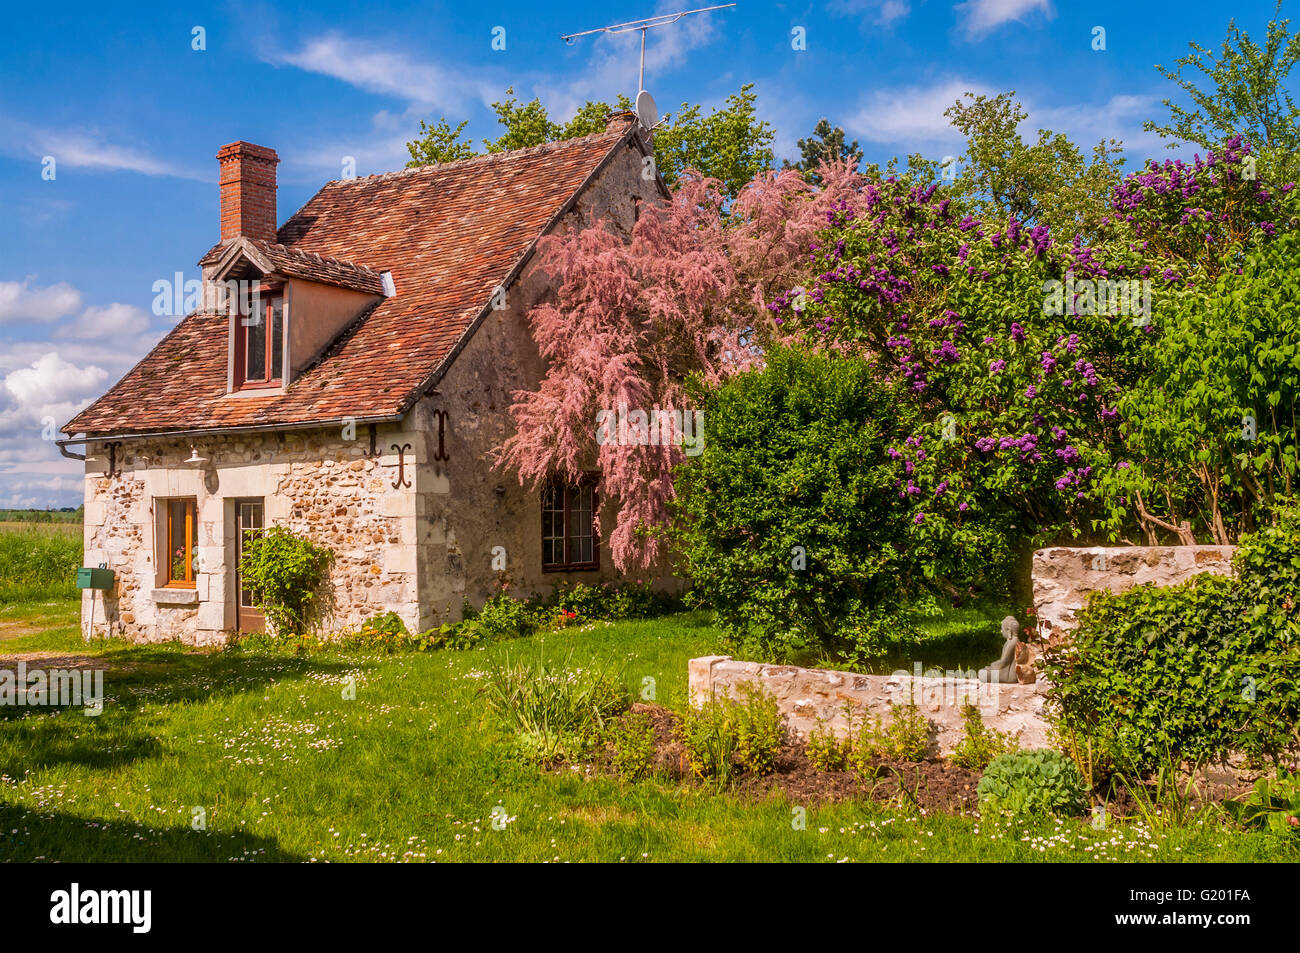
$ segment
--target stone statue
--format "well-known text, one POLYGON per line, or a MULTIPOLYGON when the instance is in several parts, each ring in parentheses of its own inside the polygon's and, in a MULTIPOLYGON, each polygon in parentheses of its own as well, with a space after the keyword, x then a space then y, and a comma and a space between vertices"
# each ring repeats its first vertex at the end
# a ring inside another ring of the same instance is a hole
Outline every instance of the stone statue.
POLYGON ((1019 633, 1019 621, 1013 616, 1008 616, 1002 621, 1001 628, 1005 643, 999 660, 978 671, 978 677, 980 681, 995 683, 1019 683, 1016 666, 1018 650, 1020 646, 1019 633))

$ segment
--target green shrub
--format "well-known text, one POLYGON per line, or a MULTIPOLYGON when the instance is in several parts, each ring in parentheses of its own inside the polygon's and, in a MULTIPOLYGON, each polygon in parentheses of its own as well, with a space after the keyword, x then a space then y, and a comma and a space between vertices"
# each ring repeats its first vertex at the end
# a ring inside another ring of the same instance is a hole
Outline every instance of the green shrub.
POLYGON ((689 765, 699 778, 711 778, 723 785, 730 780, 737 766, 753 774, 762 775, 773 771, 776 756, 785 738, 785 727, 776 700, 760 688, 742 686, 739 699, 723 696, 712 699, 699 708, 687 709, 679 728, 689 765))
POLYGON ((1291 504, 1277 513, 1274 525, 1243 538, 1235 558, 1236 577, 1202 575, 1173 587, 1140 586, 1120 594, 1094 594, 1070 639, 1047 653, 1046 664, 1061 735, 1088 745, 1099 767, 1135 775, 1156 769, 1164 760, 1207 762, 1221 760, 1233 749, 1256 759, 1277 758, 1300 741, 1300 682, 1287 674, 1300 670, 1300 510, 1291 504))
POLYGON ((680 601, 673 597, 653 591, 648 583, 638 580, 631 582, 605 583, 595 586, 582 583, 558 583, 551 598, 544 604, 565 613, 572 613, 577 620, 611 621, 647 618, 677 609, 680 601))
POLYGON ((643 712, 629 712, 610 724, 607 738, 611 749, 611 764, 618 773, 629 780, 635 781, 649 774, 654 763, 656 749, 654 728, 651 719, 643 712))
POLYGON ((514 733, 517 745, 524 756, 543 763, 582 758, 599 742, 608 721, 630 707, 629 692, 619 676, 603 669, 570 668, 571 654, 563 663, 557 664, 539 655, 530 660, 512 664, 508 657, 490 668, 480 685, 479 692, 501 724, 514 733))
POLYGON ((766 775, 774 769, 776 756, 785 738, 784 721, 775 698, 761 689, 753 686, 743 686, 741 699, 735 702, 735 721, 737 736, 737 754, 739 762, 746 770, 759 775, 766 775))
POLYGON ((881 719, 877 716, 864 719, 852 737, 847 753, 848 765, 859 778, 873 778, 880 772, 876 761, 890 757, 890 745, 881 719))
POLYGON ((481 609, 476 611, 467 605, 464 614, 466 628, 476 628, 481 633, 480 637, 489 640, 500 640, 526 637, 536 631, 536 623, 524 602, 512 598, 504 592, 499 592, 489 598, 481 609))
POLYGON ((1019 742, 1008 733, 996 731, 984 725, 979 708, 971 703, 963 706, 963 735, 954 747, 950 759, 957 765, 976 770, 984 770, 998 755, 1018 750, 1019 742))
POLYGON ((852 744, 851 739, 841 740, 818 719, 817 726, 809 734, 805 748, 807 756, 814 770, 822 772, 844 771, 848 767, 852 744))
POLYGON ((238 568, 244 585, 257 594, 258 604, 273 632, 284 635, 304 632, 320 615, 323 592, 334 555, 329 549, 322 547, 282 526, 273 526, 250 538, 246 545, 238 568))
POLYGON ((868 362, 845 356, 814 355, 775 347, 765 355, 765 369, 737 375, 715 389, 697 393, 710 429, 703 451, 676 470, 675 534, 693 584, 690 599, 714 610, 737 653, 781 661, 801 652, 824 650, 863 660, 883 654, 894 639, 914 641, 915 628, 901 608, 927 586, 940 564, 919 547, 903 545, 909 533, 899 504, 895 465, 885 451, 903 440, 905 411, 868 362))
POLYGON ((1275 834, 1290 837, 1300 836, 1300 775, 1279 767, 1275 779, 1260 778, 1248 795, 1226 801, 1223 806, 1226 812, 1241 825, 1265 830, 1275 834))
POLYGON ((891 702, 891 719, 884 733, 884 753, 895 760, 918 762, 924 760, 929 748, 930 721, 921 714, 918 706, 913 702, 901 705, 891 702))
POLYGON ((1056 750, 1043 749, 1001 754, 991 762, 977 786, 980 810, 983 815, 1043 816, 1051 814, 1073 816, 1084 813, 1086 806, 1086 791, 1077 768, 1071 759, 1056 750))

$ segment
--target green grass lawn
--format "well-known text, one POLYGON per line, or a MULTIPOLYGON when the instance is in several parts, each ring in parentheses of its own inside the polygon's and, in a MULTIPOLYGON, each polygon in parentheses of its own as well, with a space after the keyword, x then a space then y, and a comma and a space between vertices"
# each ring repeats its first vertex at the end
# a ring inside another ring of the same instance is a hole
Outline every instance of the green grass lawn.
POLYGON ((13 664, 14 653, 89 654, 107 670, 105 711, 89 718, 79 709, 0 708, 0 860, 297 861, 608 861, 1297 860, 1296 851, 1262 834, 1246 834, 1216 823, 1160 833, 1126 825, 1099 832, 1082 820, 1057 821, 1024 830, 968 818, 918 815, 864 804, 797 805, 780 798, 753 801, 691 785, 651 779, 633 784, 572 769, 542 771, 516 758, 475 695, 483 672, 493 658, 539 652, 620 667, 630 687, 653 677, 657 701, 678 709, 685 704, 687 658, 717 651, 719 634, 700 613, 582 628, 470 651, 382 656, 331 654, 301 657, 246 651, 206 653, 175 646, 84 645, 79 638, 74 605, 67 603, 11 610, 42 631, 0 641, 0 664, 13 664), (792 825, 795 808, 807 808, 806 830, 792 825), (196 809, 204 813, 206 829, 195 829, 196 809))

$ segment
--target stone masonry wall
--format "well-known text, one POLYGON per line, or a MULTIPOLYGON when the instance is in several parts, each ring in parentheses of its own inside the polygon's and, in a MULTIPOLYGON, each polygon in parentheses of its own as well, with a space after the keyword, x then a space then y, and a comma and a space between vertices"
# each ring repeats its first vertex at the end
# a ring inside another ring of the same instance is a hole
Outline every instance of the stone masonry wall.
POLYGON ((922 714, 931 722, 930 755, 950 753, 962 736, 962 709, 966 703, 978 705, 985 726, 1014 735, 1024 749, 1049 747, 1048 725, 1043 713, 1045 685, 991 684, 963 678, 919 677, 903 672, 884 676, 737 661, 728 656, 706 656, 688 662, 690 703, 698 707, 712 697, 736 697, 744 685, 758 687, 774 697, 790 731, 802 740, 821 723, 842 738, 850 731, 849 711, 855 727, 865 718, 879 717, 884 724, 890 722, 890 702, 901 704, 914 700, 922 714))
POLYGON ((1106 590, 1117 593, 1148 582, 1161 586, 1178 584, 1200 573, 1230 574, 1234 546, 1172 546, 1168 547, 1129 547, 1049 548, 1034 552, 1032 568, 1033 595, 1040 639, 1051 640, 1074 628, 1077 612, 1085 606, 1090 592, 1106 590))
POLYGON ((83 594, 83 632, 89 632, 93 600, 94 635, 117 634, 143 642, 176 639, 198 644, 222 643, 236 627, 235 557, 236 500, 259 497, 264 503, 264 525, 285 525, 334 550, 326 629, 353 627, 366 618, 392 609, 411 627, 419 622, 415 578, 415 526, 413 490, 395 486, 399 455, 385 448, 412 438, 396 427, 381 428, 375 459, 368 456, 368 432, 362 426, 354 435, 324 430, 194 438, 193 447, 205 461, 186 465, 192 444, 180 441, 126 441, 118 452, 119 475, 108 476, 108 450, 94 442, 88 448, 85 490, 85 566, 105 564, 117 574, 113 591, 83 594), (197 502, 198 538, 195 589, 164 589, 158 571, 161 500, 192 496, 197 502))
MULTIPOLYGON (((477 607, 504 582, 512 595, 548 594, 560 582, 596 583, 617 579, 607 543, 613 523, 603 522, 598 570, 575 572, 542 572, 540 494, 520 486, 516 477, 493 466, 495 452, 514 431, 509 411, 515 391, 536 389, 546 368, 531 335, 527 314, 550 290, 550 280, 534 258, 507 291, 503 307, 488 314, 430 395, 422 399, 411 412, 415 474, 419 598, 422 629, 460 618, 465 601, 477 607), (505 570, 496 569, 494 550, 504 561, 505 570), (444 414, 441 443, 439 447, 439 415, 444 414)), ((643 177, 640 151, 632 147, 617 155, 581 196, 574 210, 556 226, 559 234, 598 220, 619 235, 630 235, 639 204, 657 200, 655 179, 643 177)), ((663 588, 676 584, 667 568, 643 574, 663 588)))

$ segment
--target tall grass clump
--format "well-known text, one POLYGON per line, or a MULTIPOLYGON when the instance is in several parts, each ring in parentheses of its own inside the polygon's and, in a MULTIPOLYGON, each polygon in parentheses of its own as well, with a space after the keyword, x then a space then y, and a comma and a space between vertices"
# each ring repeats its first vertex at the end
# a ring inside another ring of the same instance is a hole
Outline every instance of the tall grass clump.
POLYGON ((570 665, 572 654, 559 664, 539 654, 530 659, 512 662, 508 655, 486 672, 480 691, 489 709, 503 726, 513 733, 521 755, 543 763, 580 759, 600 742, 608 721, 630 707, 629 692, 618 674, 603 668, 575 668, 570 665))
POLYGON ((49 532, 33 523, 32 528, 11 529, 0 532, 0 605, 23 602, 73 598, 77 597, 76 572, 82 560, 82 541, 79 535, 71 535, 61 532, 49 532))

